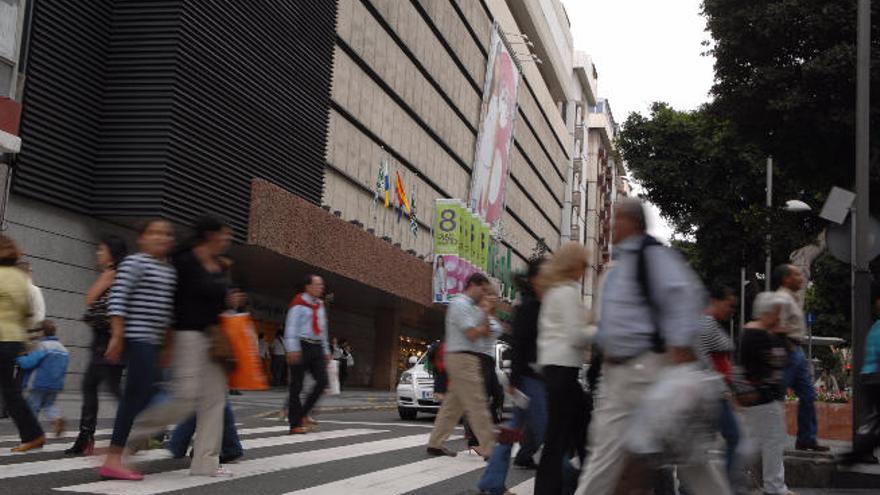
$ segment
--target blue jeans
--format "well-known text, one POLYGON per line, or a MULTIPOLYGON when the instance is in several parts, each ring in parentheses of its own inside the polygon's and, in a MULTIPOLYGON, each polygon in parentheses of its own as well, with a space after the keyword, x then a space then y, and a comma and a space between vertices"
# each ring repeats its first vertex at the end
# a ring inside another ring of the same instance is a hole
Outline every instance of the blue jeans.
MULTIPOLYGON (((244 453, 236 428, 234 414, 228 401, 227 400, 224 411, 224 419, 222 445, 220 456, 222 458, 240 457, 244 453)), ((196 427, 196 416, 194 415, 176 426, 172 434, 167 448, 175 458, 179 458, 184 457, 193 437, 196 427)))
POLYGON ((156 392, 156 383, 159 377, 160 369, 158 364, 160 345, 126 339, 124 346, 124 359, 127 366, 127 375, 125 388, 117 409, 116 417, 114 423, 111 445, 117 447, 124 447, 126 443, 136 416, 147 407, 156 392))
MULTIPOLYGON (((546 389, 542 381, 529 377, 522 377, 519 389, 530 399, 527 410, 516 408, 512 420, 507 426, 512 429, 518 429, 526 425, 526 434, 530 436, 528 443, 533 446, 535 450, 540 446, 546 430, 547 418, 546 389)), ((506 479, 509 467, 512 448, 512 444, 499 444, 495 446, 488 464, 478 483, 479 490, 495 494, 500 494, 504 492, 506 479)))
POLYGON ((35 418, 39 419, 40 410, 45 410, 48 420, 54 420, 61 418, 61 414, 55 403, 58 392, 54 391, 37 389, 33 389, 29 391, 27 402, 35 418))
POLYGON ((815 407, 816 394, 808 362, 802 348, 798 346, 790 355, 785 372, 785 386, 792 389, 799 400, 797 417, 798 423, 797 442, 803 444, 815 444, 817 432, 817 419, 815 407))
POLYGON ((721 407, 719 425, 720 432, 726 443, 726 466, 728 478, 732 480, 734 475, 733 470, 735 466, 737 448, 740 441, 740 431, 736 416, 732 405, 729 400, 724 399, 721 403, 721 407))

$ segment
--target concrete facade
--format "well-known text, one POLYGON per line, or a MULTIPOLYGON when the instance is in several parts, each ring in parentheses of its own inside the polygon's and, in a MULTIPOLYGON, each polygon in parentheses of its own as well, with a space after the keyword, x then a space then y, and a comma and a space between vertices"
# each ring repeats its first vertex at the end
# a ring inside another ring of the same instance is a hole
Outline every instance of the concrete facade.
MULTIPOLYGON (((442 336, 442 308, 431 307, 429 290, 434 200, 441 198, 468 198, 492 25, 497 22, 517 54, 530 50, 516 41, 527 35, 544 61, 539 66, 523 55, 520 61, 522 72, 503 223, 503 242, 513 250, 513 270, 521 269, 536 246, 543 241, 552 250, 568 239, 573 225, 581 226, 577 237, 585 243, 591 231, 586 222, 591 198, 588 168, 588 108, 595 103, 595 80, 584 88, 571 78, 574 64, 568 21, 559 1, 452 0, 448 1, 339 0, 322 210, 268 184, 255 182, 251 208, 248 241, 232 253, 243 276, 243 286, 252 296, 253 314, 268 325, 262 331, 275 332, 303 274, 314 272, 324 275, 335 298, 329 307, 331 334, 352 342, 356 366, 350 372, 350 384, 386 388, 393 386, 403 362, 398 351, 407 342, 426 342, 442 336), (406 218, 398 222, 396 211, 375 206, 373 198, 377 173, 383 157, 403 176, 409 197, 415 196, 419 230, 414 236, 406 218), (575 174, 574 160, 580 159, 584 170, 575 174)), ((133 241, 135 235, 125 226, 13 195, 7 215, 8 234, 20 242, 47 300, 48 317, 58 322, 61 338, 73 351, 67 388, 78 389, 87 360, 90 331, 80 320, 86 291, 95 278, 94 253, 100 234, 118 233, 133 241)))
MULTIPOLYGON (((356 221, 427 259, 433 246, 430 231, 434 201, 439 198, 468 198, 486 69, 486 59, 493 21, 499 22, 512 44, 520 30, 505 1, 403 2, 369 0, 340 0, 337 43, 324 202, 346 219, 356 221), (373 193, 382 156, 388 156, 393 171, 400 170, 409 195, 415 195, 420 228, 414 237, 406 219, 398 224, 396 211, 373 207, 373 193)), ((503 221, 504 241, 514 250, 514 269, 520 269, 541 238, 553 249, 561 240, 561 209, 565 194, 572 140, 542 74, 532 62, 522 60, 523 80, 519 89, 519 105, 506 198, 507 210, 503 221)))

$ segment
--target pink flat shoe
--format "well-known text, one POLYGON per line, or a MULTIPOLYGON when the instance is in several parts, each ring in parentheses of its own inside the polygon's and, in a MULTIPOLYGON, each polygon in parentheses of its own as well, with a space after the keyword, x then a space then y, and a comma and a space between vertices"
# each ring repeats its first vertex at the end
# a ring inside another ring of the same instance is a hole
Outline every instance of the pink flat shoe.
POLYGON ((130 470, 119 470, 107 467, 100 467, 99 474, 103 480, 109 480, 134 481, 140 481, 144 479, 143 474, 130 470))

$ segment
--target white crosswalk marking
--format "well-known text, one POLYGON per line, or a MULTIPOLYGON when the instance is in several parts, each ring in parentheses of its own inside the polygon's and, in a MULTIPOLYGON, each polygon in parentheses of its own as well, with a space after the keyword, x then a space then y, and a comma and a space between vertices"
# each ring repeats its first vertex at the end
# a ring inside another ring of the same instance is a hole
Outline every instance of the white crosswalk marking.
MULTIPOLYGON (((100 467, 102 457, 78 457, 76 458, 47 460, 4 465, 0 465, 0 479, 4 479, 100 467)), ((383 433, 388 430, 364 429, 343 429, 298 436, 292 436, 288 435, 247 440, 242 441, 242 445, 245 450, 286 445, 362 435, 383 433)), ((164 449, 157 449, 143 452, 134 457, 135 462, 151 461, 170 458, 170 454, 164 449)))
POLYGON ((517 495, 532 495, 534 492, 535 478, 533 477, 526 481, 517 485, 509 490, 517 495))
POLYGON ((453 458, 443 457, 435 458, 382 470, 289 493, 284 495, 336 495, 342 493, 356 493, 360 495, 394 495, 412 491, 414 487, 422 487, 486 467, 486 463, 481 457, 474 455, 467 455, 469 451, 461 451, 457 457, 453 458))
POLYGON ((355 444, 339 447, 267 457, 245 461, 234 465, 234 478, 217 478, 197 476, 189 476, 188 469, 149 475, 141 482, 107 481, 57 488, 55 490, 113 495, 149 495, 192 488, 219 483, 232 479, 236 480, 248 477, 357 457, 380 454, 391 451, 427 445, 428 434, 415 435, 355 444))
MULTIPOLYGON (((56 452, 60 452, 65 450, 71 446, 70 442, 60 443, 54 442, 46 444, 43 448, 34 450, 24 453, 14 453, 7 449, 0 450, 0 457, 13 456, 25 456, 39 453, 56 452)), ((289 430, 289 426, 275 426, 267 427, 245 429, 238 431, 240 437, 259 434, 285 432, 289 430)), ((102 441, 96 442, 95 447, 100 449, 109 446, 109 439, 102 441)), ((96 436, 108 436, 112 431, 106 434, 96 434, 96 436)))

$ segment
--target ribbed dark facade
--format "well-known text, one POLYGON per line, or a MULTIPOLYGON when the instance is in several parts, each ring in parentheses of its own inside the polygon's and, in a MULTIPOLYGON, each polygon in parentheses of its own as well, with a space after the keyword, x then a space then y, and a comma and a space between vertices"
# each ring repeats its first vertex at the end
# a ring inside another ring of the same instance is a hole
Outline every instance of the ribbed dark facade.
POLYGON ((227 217, 240 235, 246 232, 252 179, 264 178, 317 204, 322 194, 335 34, 336 1, 262 0, 93 0, 87 1, 35 0, 21 131, 23 143, 15 185, 16 192, 84 213, 113 218, 163 216, 184 224, 203 212, 227 217))

